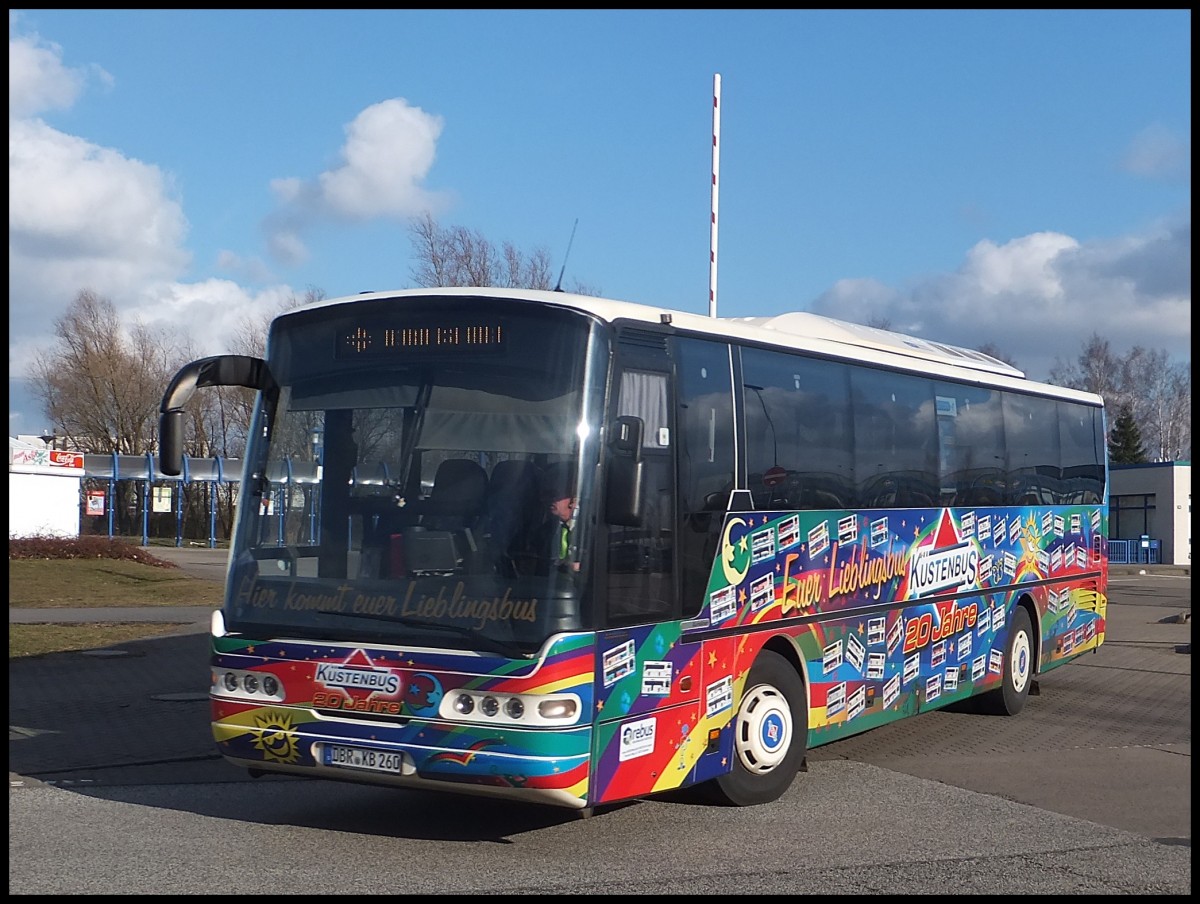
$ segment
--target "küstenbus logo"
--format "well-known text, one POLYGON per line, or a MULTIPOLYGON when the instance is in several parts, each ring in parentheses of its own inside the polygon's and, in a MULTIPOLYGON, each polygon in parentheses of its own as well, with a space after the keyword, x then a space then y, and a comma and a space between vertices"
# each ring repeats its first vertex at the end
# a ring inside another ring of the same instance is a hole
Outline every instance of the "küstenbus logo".
POLYGON ((963 541, 949 510, 943 509, 937 524, 926 539, 925 544, 915 549, 910 558, 908 584, 910 597, 918 597, 953 588, 968 589, 977 586, 979 554, 973 541, 963 541))
POLYGON ((313 679, 328 688, 335 688, 347 691, 363 691, 394 696, 400 690, 400 677, 389 669, 376 667, 360 650, 343 663, 322 663, 317 666, 313 679))
POLYGON ((972 543, 961 543, 948 548, 931 550, 919 549, 911 557, 909 569, 909 589, 912 596, 921 596, 952 588, 966 588, 975 586, 978 570, 978 553, 972 543))

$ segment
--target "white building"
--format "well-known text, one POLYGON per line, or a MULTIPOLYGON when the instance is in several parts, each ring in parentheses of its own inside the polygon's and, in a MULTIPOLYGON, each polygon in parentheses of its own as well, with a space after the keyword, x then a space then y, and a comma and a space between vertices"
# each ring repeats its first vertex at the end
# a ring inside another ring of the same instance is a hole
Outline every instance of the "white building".
POLYGON ((36 438, 10 438, 9 515, 9 538, 49 536, 77 538, 80 532, 80 503, 81 483, 84 476, 84 457, 82 453, 55 450, 36 438))
POLYGON ((1164 564, 1191 565, 1191 490, 1190 461, 1110 465, 1109 500, 1109 539, 1141 542, 1142 536, 1159 544, 1160 563, 1164 564))

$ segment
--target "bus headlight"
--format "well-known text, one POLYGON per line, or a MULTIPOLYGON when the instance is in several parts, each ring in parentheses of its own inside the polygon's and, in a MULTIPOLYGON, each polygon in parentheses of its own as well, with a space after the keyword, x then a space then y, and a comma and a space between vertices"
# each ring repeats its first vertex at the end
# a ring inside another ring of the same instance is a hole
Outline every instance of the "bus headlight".
POLYGON ((283 684, 276 676, 268 672, 217 668, 212 671, 211 692, 213 696, 251 702, 268 702, 279 703, 284 701, 285 695, 283 684))
POLYGON ((538 712, 541 717, 551 721, 574 721, 578 715, 579 705, 578 699, 573 697, 543 699, 538 702, 538 712))
POLYGON ((526 727, 540 727, 570 725, 578 721, 582 710, 580 698, 574 694, 556 694, 552 695, 483 693, 460 690, 447 692, 439 707, 439 717, 450 721, 483 723, 503 725, 508 724, 526 727))

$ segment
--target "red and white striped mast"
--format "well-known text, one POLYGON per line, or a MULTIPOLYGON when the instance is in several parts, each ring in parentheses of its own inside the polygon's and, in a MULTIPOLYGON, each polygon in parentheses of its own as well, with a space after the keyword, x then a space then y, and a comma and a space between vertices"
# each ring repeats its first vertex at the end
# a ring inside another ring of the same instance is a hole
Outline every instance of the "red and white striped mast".
POLYGON ((718 227, 719 163, 720 92, 720 74, 714 74, 713 101, 712 160, 711 209, 710 238, 709 303, 709 317, 716 317, 717 271, 718 227))

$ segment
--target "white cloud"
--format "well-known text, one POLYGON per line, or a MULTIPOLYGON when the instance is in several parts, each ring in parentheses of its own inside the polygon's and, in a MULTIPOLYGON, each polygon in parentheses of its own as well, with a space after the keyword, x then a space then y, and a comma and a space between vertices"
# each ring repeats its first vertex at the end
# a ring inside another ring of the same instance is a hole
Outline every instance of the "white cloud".
MULTIPOLYGON (((13 412, 14 404, 28 408, 28 392, 22 381, 36 353, 53 347, 53 326, 83 289, 110 299, 126 323, 162 324, 191 342, 199 355, 221 351, 246 320, 275 312, 295 291, 282 284, 251 291, 228 279, 182 282, 191 264, 183 205, 169 172, 54 128, 38 117, 73 106, 91 85, 110 86, 112 77, 98 67, 70 68, 63 64, 63 49, 32 34, 17 34, 22 17, 10 11, 10 200, 9 266, 10 430, 37 429, 32 417, 13 412)), ((358 222, 376 218, 403 218, 444 207, 441 197, 421 187, 434 162, 443 120, 395 97, 364 109, 347 127, 339 165, 310 179, 279 179, 271 183, 280 205, 266 220, 266 251, 283 263, 303 262, 308 255, 303 234, 322 221, 358 222)), ((224 249, 215 263, 220 271, 256 286, 271 280, 268 268, 256 257, 224 249)))
POLYGON ((271 256, 285 265, 297 266, 308 260, 309 254, 307 246, 298 232, 286 229, 280 226, 268 235, 268 246, 271 256))
MULTIPOLYGON (((65 68, 62 64, 62 49, 58 45, 42 41, 36 34, 13 36, 12 31, 17 18, 10 10, 10 119, 31 116, 53 109, 66 109, 73 105, 85 86, 86 76, 82 70, 65 68)), ((101 69, 94 71, 104 78, 109 78, 101 69)))
POLYGON ((1178 179, 1190 179, 1190 141, 1164 125, 1156 123, 1146 128, 1135 136, 1122 160, 1122 165, 1125 170, 1140 177, 1169 180, 1178 179))
POLYGON ((314 222, 331 219, 356 222, 378 219, 406 219, 426 211, 436 211, 445 207, 446 198, 421 186, 436 158, 436 145, 443 129, 443 119, 408 104, 404 98, 392 98, 365 108, 345 129, 346 140, 339 152, 341 164, 306 181, 296 177, 275 178, 270 185, 280 205, 265 221, 269 249, 280 261, 294 263, 307 259, 308 253, 302 236, 314 222))
POLYGON ((1044 380, 1057 360, 1074 360, 1093 332, 1110 341, 1114 351, 1122 354, 1135 346, 1164 351, 1175 360, 1190 359, 1190 220, 1143 236, 1127 237, 1118 241, 1084 244, 1058 233, 1037 233, 1000 244, 984 240, 969 251, 962 267, 953 274, 938 276, 899 291, 868 280, 841 281, 813 304, 812 311, 843 320, 885 323, 893 330, 974 349, 989 343, 1014 360, 1031 377, 1044 380))
POLYGON ((968 252, 967 261, 962 271, 964 278, 976 283, 981 291, 989 295, 1015 293, 1045 298, 1062 298, 1062 287, 1053 265, 1054 260, 1064 251, 1078 247, 1077 242, 1069 237, 1054 233, 1037 233, 1011 241, 1002 247, 985 239, 968 252))
POLYGON ((9 244, 10 374, 28 359, 28 346, 48 340, 53 321, 63 314, 79 291, 86 288, 116 300, 142 291, 147 284, 176 277, 187 268, 190 258, 182 246, 188 226, 167 177, 160 169, 54 129, 32 114, 70 106, 88 82, 81 71, 64 68, 59 48, 41 43, 37 36, 10 37, 10 219, 9 244))
POLYGON ((229 338, 239 334, 244 323, 248 321, 256 322, 275 314, 295 294, 290 286, 279 285, 259 290, 250 290, 230 280, 211 279, 196 283, 168 283, 142 294, 137 304, 124 310, 125 316, 150 326, 158 325, 189 340, 196 355, 210 355, 228 351, 229 338))
POLYGON ((121 295, 147 282, 175 276, 185 271, 190 258, 182 246, 188 227, 179 201, 172 196, 166 175, 159 169, 58 131, 37 120, 10 121, 10 281, 13 328, 20 329, 24 313, 36 314, 35 320, 45 323, 47 307, 61 311, 82 287, 108 295, 121 295))
POLYGON ((220 251, 217 255, 216 266, 220 271, 230 274, 234 278, 254 284, 262 284, 272 281, 271 271, 261 259, 254 257, 246 257, 227 249, 220 251))
POLYGON ((320 175, 321 192, 331 209, 350 218, 363 219, 385 216, 407 217, 424 209, 430 204, 431 196, 417 184, 426 177, 434 162, 436 145, 443 127, 443 118, 427 114, 419 108, 410 106, 403 98, 395 98, 368 107, 346 128, 347 140, 342 150, 345 165, 320 175))

